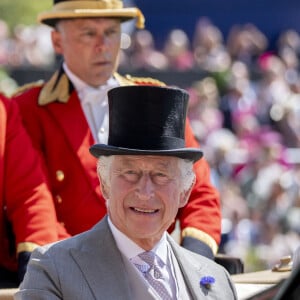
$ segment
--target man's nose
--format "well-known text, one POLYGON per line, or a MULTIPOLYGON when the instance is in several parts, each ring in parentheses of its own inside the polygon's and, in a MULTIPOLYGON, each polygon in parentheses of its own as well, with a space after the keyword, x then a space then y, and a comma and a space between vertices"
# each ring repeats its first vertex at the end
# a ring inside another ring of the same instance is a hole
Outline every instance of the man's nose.
POLYGON ((139 181, 138 185, 137 190, 138 195, 141 199, 146 200, 152 197, 154 193, 154 185, 152 180, 149 174, 143 174, 139 181))
POLYGON ((99 51, 105 49, 108 45, 108 38, 101 34, 102 35, 98 35, 96 41, 96 49, 99 51))

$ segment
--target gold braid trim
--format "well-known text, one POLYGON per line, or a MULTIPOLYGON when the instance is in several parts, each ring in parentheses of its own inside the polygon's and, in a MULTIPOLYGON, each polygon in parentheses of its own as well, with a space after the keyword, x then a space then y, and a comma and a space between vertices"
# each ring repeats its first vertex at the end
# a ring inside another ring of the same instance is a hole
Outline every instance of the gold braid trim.
POLYGON ((40 245, 30 242, 22 242, 24 243, 19 243, 17 246, 17 253, 24 252, 31 252, 40 245))
POLYGON ((182 238, 187 237, 191 237, 199 240, 205 243, 211 248, 214 255, 216 255, 216 254, 218 250, 218 246, 216 242, 211 236, 204 232, 198 229, 191 227, 187 227, 183 229, 182 234, 182 238))
POLYGON ((121 87, 122 86, 134 85, 136 84, 132 81, 123 76, 118 73, 114 73, 114 75, 113 75, 116 80, 117 80, 121 87))
POLYGON ((137 16, 136 23, 136 28, 140 29, 144 29, 145 25, 145 18, 142 12, 140 11, 142 10, 136 9, 137 16))
POLYGON ((39 87, 43 85, 44 83, 44 81, 43 80, 39 80, 39 81, 28 83, 21 86, 17 88, 13 94, 13 96, 15 96, 24 92, 30 89, 35 87, 39 87))
POLYGON ((163 82, 153 78, 149 77, 134 77, 130 75, 125 75, 126 79, 135 83, 136 84, 146 84, 162 86, 166 86, 167 85, 163 82))
POLYGON ((117 73, 114 73, 114 78, 118 81, 121 86, 134 85, 148 85, 161 86, 165 86, 167 85, 163 82, 149 77, 134 77, 130 75, 126 74, 128 75, 123 76, 117 73))

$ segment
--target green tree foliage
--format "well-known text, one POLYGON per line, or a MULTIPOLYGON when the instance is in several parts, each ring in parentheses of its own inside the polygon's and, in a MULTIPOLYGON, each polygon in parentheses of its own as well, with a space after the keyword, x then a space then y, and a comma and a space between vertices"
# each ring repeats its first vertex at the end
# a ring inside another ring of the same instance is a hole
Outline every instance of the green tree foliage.
POLYGON ((21 0, 0 0, 0 19, 6 21, 11 30, 18 24, 23 24, 28 25, 38 23, 36 21, 38 13, 50 9, 54 0, 35 0, 31 1, 21 0))

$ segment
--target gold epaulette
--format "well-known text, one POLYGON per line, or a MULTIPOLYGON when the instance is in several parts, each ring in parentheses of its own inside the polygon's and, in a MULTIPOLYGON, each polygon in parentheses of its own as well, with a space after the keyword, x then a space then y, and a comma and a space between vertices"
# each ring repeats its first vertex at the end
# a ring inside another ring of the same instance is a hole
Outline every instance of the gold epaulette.
POLYGON ((42 80, 38 80, 38 81, 25 84, 17 88, 14 92, 12 96, 16 96, 32 88, 39 87, 43 85, 44 83, 44 81, 42 80))
POLYGON ((134 77, 130 75, 126 75, 125 78, 135 84, 146 85, 147 85, 166 86, 167 85, 163 82, 159 80, 149 77, 134 77))
POLYGON ((123 76, 118 73, 114 73, 114 78, 118 81, 121 86, 132 85, 147 85, 164 86, 167 85, 163 82, 149 77, 134 77, 130 75, 126 74, 128 75, 123 76))

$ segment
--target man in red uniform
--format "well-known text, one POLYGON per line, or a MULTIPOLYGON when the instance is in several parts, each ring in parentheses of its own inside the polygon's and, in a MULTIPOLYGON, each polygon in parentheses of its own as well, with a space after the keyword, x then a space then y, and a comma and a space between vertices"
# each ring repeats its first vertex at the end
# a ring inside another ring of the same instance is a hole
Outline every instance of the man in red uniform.
MULTIPOLYGON (((48 82, 39 86, 27 87, 15 96, 23 116, 24 122, 36 148, 40 151, 44 159, 44 167, 55 202, 57 218, 65 227, 69 234, 74 235, 92 227, 106 213, 105 200, 101 194, 95 168, 96 160, 89 155, 89 147, 95 143, 106 143, 108 134, 108 114, 107 91, 115 86, 140 84, 151 85, 163 85, 159 81, 147 78, 124 77, 116 73, 121 37, 121 22, 136 18, 137 28, 144 28, 144 17, 138 8, 124 8, 122 1, 84 0, 71 1, 65 0, 54 0, 53 10, 39 14, 39 21, 53 27, 52 42, 56 53, 63 56, 63 63, 48 82)), ((220 237, 220 206, 218 193, 211 184, 209 166, 205 160, 201 160, 195 166, 197 180, 187 205, 179 211, 177 218, 180 222, 182 246, 211 258, 216 254, 220 237)), ((186 126, 187 147, 199 147, 188 124, 186 126)))
POLYGON ((0 287, 4 287, 10 284, 17 284, 23 277, 31 251, 37 246, 56 241, 59 239, 58 229, 52 197, 46 185, 44 176, 42 172, 38 156, 32 145, 31 141, 22 125, 18 107, 13 101, 7 99, 2 95, 0 95, 0 208, 0 287))

